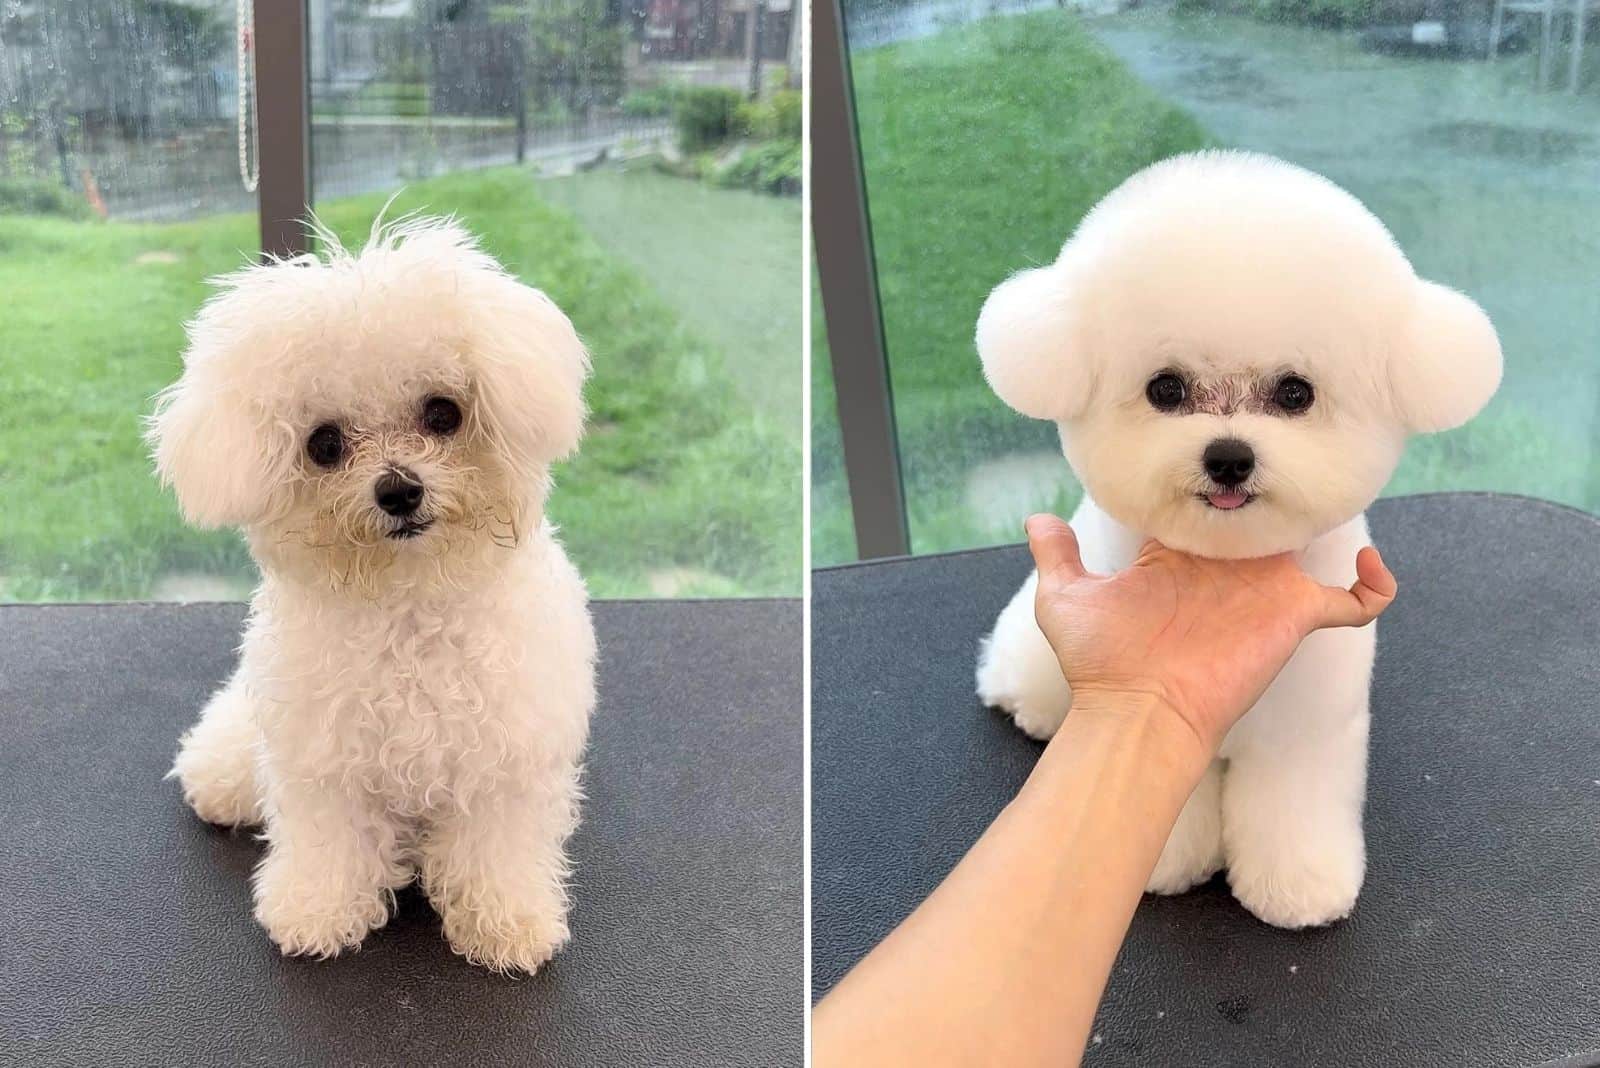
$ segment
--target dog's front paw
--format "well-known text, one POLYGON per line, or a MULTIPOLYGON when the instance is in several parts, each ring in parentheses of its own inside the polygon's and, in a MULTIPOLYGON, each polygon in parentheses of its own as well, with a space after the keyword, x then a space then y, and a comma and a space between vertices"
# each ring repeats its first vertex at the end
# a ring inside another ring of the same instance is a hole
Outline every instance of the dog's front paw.
POLYGON ((1349 916, 1355 905, 1365 876, 1364 846, 1358 833, 1353 842, 1329 839, 1310 846, 1269 850, 1229 858, 1229 882, 1235 897, 1249 911, 1264 922, 1280 928, 1297 929, 1327 925, 1349 916))
POLYGON ((335 874, 327 871, 303 872, 287 871, 282 863, 275 864, 270 856, 257 876, 255 917, 284 955, 328 958, 359 946, 368 932, 387 923, 392 896, 386 891, 370 891, 357 894, 341 894, 334 888, 335 874))
POLYGON ((453 951, 475 964, 502 973, 518 972, 532 974, 552 957, 569 939, 569 930, 564 913, 540 914, 499 913, 448 906, 444 911, 444 933, 453 951))

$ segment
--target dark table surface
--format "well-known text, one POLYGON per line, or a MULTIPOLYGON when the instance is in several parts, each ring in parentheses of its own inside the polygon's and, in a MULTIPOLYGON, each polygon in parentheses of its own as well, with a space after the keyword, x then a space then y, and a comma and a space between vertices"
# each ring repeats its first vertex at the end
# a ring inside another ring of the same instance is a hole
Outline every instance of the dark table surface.
MULTIPOLYGON (((1600 1064, 1600 520, 1560 506, 1487 494, 1441 494, 1382 501, 1371 512, 1374 539, 1400 580, 1401 596, 1380 624, 1367 815, 1369 876, 1353 917, 1328 929, 1289 933, 1259 923, 1233 901, 1222 878, 1184 896, 1144 899, 1114 970, 1085 1065, 1323 1066, 1600 1064)), ((818 571, 813 586, 813 995, 818 997, 937 884, 1018 788, 1041 750, 972 693, 976 645, 1032 566, 1024 548, 1003 548, 818 571)))
POLYGON ((183 807, 175 784, 162 781, 181 733, 232 666, 244 608, 236 605, 0 607, 0 1064, 84 1066, 327 1065, 792 1066, 803 1060, 801 610, 795 601, 603 602, 594 609, 601 643, 600 704, 587 763, 588 804, 575 843, 574 943, 532 979, 505 979, 451 955, 430 907, 414 890, 402 893, 399 914, 355 952, 327 962, 281 958, 251 918, 248 876, 261 851, 253 836, 210 829, 183 807))

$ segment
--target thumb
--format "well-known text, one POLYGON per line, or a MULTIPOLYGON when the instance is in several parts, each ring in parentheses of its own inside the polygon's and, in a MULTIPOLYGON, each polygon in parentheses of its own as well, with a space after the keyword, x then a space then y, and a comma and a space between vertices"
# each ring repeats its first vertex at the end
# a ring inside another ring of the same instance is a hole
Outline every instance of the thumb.
POLYGON ((1065 521, 1053 515, 1037 514, 1028 519, 1025 526, 1031 552, 1042 579, 1047 577, 1062 581, 1070 581, 1086 575, 1075 534, 1065 521))
POLYGON ((1385 611, 1395 598, 1398 589, 1396 580, 1375 548, 1368 546, 1360 550, 1357 557, 1357 581, 1347 590, 1322 586, 1314 625, 1317 630, 1327 627, 1360 627, 1370 623, 1385 611))

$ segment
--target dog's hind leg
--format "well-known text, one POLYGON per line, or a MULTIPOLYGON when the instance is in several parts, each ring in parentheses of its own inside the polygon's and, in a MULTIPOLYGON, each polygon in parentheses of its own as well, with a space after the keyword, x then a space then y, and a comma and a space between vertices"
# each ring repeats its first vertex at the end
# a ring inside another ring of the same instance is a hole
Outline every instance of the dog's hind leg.
POLYGON ((250 700, 237 674, 204 708, 199 722, 181 738, 179 753, 169 776, 179 779, 186 802, 206 822, 227 826, 257 824, 262 818, 257 766, 261 735, 250 700))
POLYGON ((982 644, 976 678, 977 694, 986 706, 1001 709, 1013 718, 1018 727, 1030 736, 1040 740, 1051 738, 1063 722, 1071 704, 1071 692, 1054 652, 1035 621, 1034 608, 1037 572, 1031 575, 998 618, 993 632, 982 644))

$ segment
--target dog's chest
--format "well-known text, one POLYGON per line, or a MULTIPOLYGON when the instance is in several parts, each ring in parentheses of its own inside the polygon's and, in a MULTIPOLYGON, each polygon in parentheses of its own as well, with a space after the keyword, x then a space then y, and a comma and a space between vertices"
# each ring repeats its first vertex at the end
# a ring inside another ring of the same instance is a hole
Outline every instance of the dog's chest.
POLYGON ((302 741, 298 748, 320 776, 336 775, 342 782, 387 798, 391 810, 419 812, 463 800, 463 795, 508 772, 519 757, 520 732, 511 728, 520 656, 504 636, 464 618, 419 610, 385 618, 346 618, 337 629, 324 626, 279 634, 278 654, 294 671, 278 675, 292 692, 281 693, 302 741))

